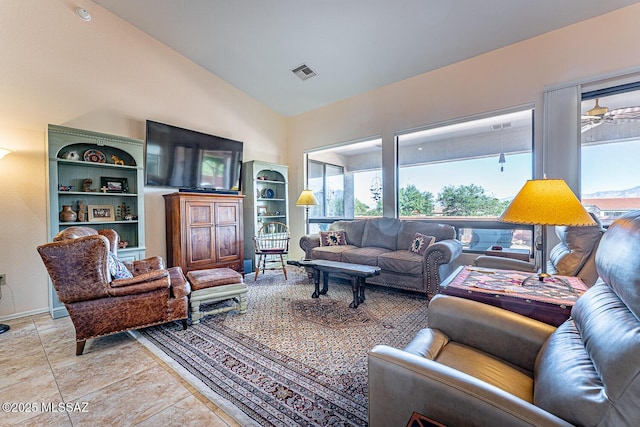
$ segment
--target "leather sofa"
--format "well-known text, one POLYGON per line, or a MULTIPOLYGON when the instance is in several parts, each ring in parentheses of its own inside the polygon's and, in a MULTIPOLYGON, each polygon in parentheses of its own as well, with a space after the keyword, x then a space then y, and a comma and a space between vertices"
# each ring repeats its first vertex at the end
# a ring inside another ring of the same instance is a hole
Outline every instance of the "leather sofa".
POLYGON ((187 328, 189 285, 179 266, 166 269, 162 257, 153 257, 124 264, 133 277, 116 279, 110 274, 108 268, 109 252, 117 256, 119 236, 114 230, 108 229, 98 231, 88 227, 69 227, 56 235, 53 242, 41 245, 37 249, 48 272, 59 299, 66 307, 76 331, 76 355, 82 355, 87 339, 98 337, 182 319, 183 328, 187 328))
MULTIPOLYGON (((550 250, 546 273, 568 276, 578 276, 589 287, 594 285, 598 278, 595 261, 595 257, 600 240, 605 231, 598 217, 591 213, 592 218, 597 222, 595 226, 556 226, 555 231, 560 242, 550 250)), ((528 262, 500 257, 483 255, 476 258, 474 265, 479 267, 505 269, 535 272, 535 266, 528 262)))
POLYGON ((452 262, 462 253, 462 244, 456 237, 456 229, 450 225, 388 218, 375 218, 373 219, 343 220, 332 223, 329 227, 330 231, 345 230, 346 245, 321 246, 319 234, 303 236, 300 240, 300 247, 304 250, 306 259, 320 259, 358 264, 379 266, 382 274, 367 279, 367 283, 423 293, 431 296, 438 293, 441 281, 450 275, 455 267, 452 262), (416 233, 435 237, 435 242, 426 248, 424 254, 419 255, 409 250, 416 233))
POLYGON ((519 426, 640 426, 640 242, 640 210, 622 216, 612 224, 602 237, 594 260, 600 279, 580 297, 572 310, 571 317, 557 328, 505 310, 474 301, 443 295, 432 298, 428 314, 428 328, 421 330, 403 350, 380 345, 369 351, 369 426, 405 425, 414 412, 451 427, 500 425, 519 426))

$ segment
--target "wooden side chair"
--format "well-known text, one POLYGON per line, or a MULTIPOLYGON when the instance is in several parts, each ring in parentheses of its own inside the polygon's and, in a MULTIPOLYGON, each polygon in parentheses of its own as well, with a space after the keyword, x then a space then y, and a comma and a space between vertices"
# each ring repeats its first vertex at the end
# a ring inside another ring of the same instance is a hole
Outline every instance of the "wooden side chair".
POLYGON ((263 275, 266 270, 282 270, 286 281, 287 275, 284 255, 288 254, 290 237, 288 226, 280 222, 269 222, 263 224, 258 231, 257 235, 253 237, 255 252, 258 258, 254 280, 257 280, 261 267, 263 275))

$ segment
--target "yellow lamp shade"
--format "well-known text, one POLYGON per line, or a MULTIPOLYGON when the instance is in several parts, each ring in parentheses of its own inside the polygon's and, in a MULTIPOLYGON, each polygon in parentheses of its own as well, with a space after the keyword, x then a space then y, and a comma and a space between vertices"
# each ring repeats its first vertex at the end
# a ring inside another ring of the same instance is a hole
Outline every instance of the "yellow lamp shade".
POLYGON ((558 179, 543 179, 539 180, 528 180, 500 217, 499 220, 503 222, 536 225, 590 226, 596 224, 592 218, 568 186, 564 180, 558 179))
POLYGON ((317 205, 319 204, 314 195, 312 191, 308 189, 304 189, 301 193, 296 203, 297 206, 310 206, 317 205))

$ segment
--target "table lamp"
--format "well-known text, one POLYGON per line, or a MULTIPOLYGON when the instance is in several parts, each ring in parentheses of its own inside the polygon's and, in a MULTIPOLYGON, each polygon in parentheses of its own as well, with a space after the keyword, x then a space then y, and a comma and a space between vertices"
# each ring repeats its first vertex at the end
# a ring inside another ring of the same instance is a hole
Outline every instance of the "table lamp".
MULTIPOLYGON (((595 222, 568 186, 564 180, 560 179, 545 179, 528 180, 498 219, 502 222, 546 226, 554 226, 558 225, 569 226, 594 226, 595 222)), ((545 248, 542 244, 542 253, 541 272, 537 275, 528 278, 523 281, 523 285, 532 280, 543 282, 545 278, 551 277, 546 273, 545 248)), ((567 286, 572 289, 566 281, 559 278, 554 278, 567 286)))
POLYGON ((309 231, 308 219, 309 213, 309 206, 314 206, 319 204, 312 191, 308 189, 304 189, 301 193, 296 203, 297 206, 305 206, 305 221, 306 226, 305 228, 307 234, 309 231))

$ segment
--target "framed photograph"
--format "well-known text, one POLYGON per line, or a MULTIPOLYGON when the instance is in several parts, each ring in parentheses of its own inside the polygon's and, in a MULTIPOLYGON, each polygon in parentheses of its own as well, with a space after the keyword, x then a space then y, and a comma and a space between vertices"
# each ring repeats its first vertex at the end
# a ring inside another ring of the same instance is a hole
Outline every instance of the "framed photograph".
POLYGON ((113 206, 109 205, 88 205, 88 222, 95 222, 114 221, 115 219, 114 210, 113 206))
POLYGON ((257 206, 257 214, 258 216, 262 216, 267 215, 267 206, 257 206))
POLYGON ((101 177, 101 188, 106 188, 106 193, 128 193, 128 182, 127 178, 103 177, 101 177))

